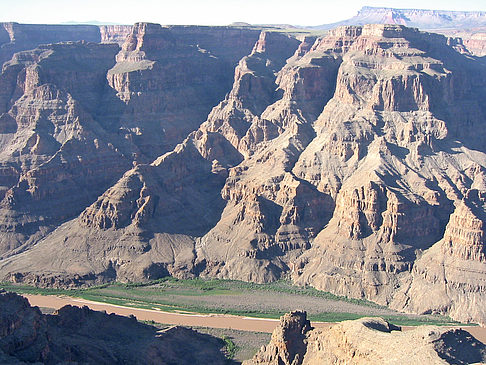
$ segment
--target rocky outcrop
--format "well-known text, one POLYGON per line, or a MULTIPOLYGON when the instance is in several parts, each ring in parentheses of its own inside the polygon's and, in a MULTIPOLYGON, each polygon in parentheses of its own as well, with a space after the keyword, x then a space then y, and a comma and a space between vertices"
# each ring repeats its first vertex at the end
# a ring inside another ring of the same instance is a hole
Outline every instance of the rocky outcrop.
POLYGON ((4 75, 10 75, 1 80, 9 92, 4 93, 2 118, 7 122, 2 134, 1 162, 5 176, 2 180, 2 201, 0 205, 2 231, 6 233, 1 239, 1 253, 9 251, 41 234, 60 221, 66 220, 79 212, 80 207, 89 203, 129 166, 129 162, 108 140, 104 126, 93 118, 100 107, 100 101, 107 85, 105 78, 106 73, 113 63, 118 47, 81 42, 42 46, 36 50, 19 53, 4 66, 4 75))
POLYGON ((482 57, 486 55, 486 26, 470 29, 447 29, 442 31, 438 30, 438 32, 457 40, 461 42, 466 49, 472 54, 479 57, 482 57))
POLYGON ((472 34, 460 34, 463 39, 465 47, 469 50, 475 55, 481 57, 486 56, 486 28, 481 32, 476 32, 472 34))
POLYGON ((321 364, 415 364, 419 363, 436 364, 454 364, 479 363, 486 360, 486 346, 462 329, 447 329, 430 326, 423 326, 412 330, 404 331, 380 318, 365 318, 353 321, 345 321, 325 329, 312 329, 306 319, 305 312, 292 312, 283 316, 278 327, 274 330, 270 343, 262 347, 260 351, 250 360, 243 362, 247 365, 254 364, 284 364, 288 365, 321 364))
POLYGON ((280 322, 276 329, 274 330, 269 344, 263 346, 261 350, 252 358, 254 359, 244 362, 248 364, 262 364, 266 363, 271 364, 301 364, 304 355, 306 351, 307 343, 307 333, 313 329, 306 317, 306 312, 295 311, 286 314, 280 318, 280 322))
POLYGON ((0 296, 0 361, 5 364, 19 364, 32 363, 55 364, 68 362, 75 363, 85 363, 108 364, 128 362, 135 364, 182 364, 197 363, 200 359, 216 364, 228 363, 222 351, 223 342, 216 338, 182 327, 172 327, 159 331, 155 328, 138 322, 134 317, 128 318, 116 315, 93 311, 85 307, 64 306, 52 315, 43 315, 37 307, 31 307, 26 299, 16 294, 3 292, 0 296))
MULTIPOLYGON (((88 43, 68 43, 42 46, 35 50, 18 53, 5 65, 1 80, 3 86, 0 99, 3 140, 2 199, 3 235, 1 252, 11 254, 20 246, 27 246, 36 241, 58 223, 72 218, 90 204, 134 163, 149 161, 171 149, 204 120, 210 109, 224 95, 231 79, 231 64, 229 60, 222 60, 178 39, 171 31, 158 25, 142 23, 130 28, 130 35, 114 60, 119 48, 115 45, 99 45, 88 43)), ((127 28, 106 29, 113 37, 127 28)))
POLYGON ((447 225, 443 239, 436 243, 417 260, 413 268, 411 278, 395 298, 393 306, 420 313, 449 313, 460 321, 478 321, 484 325, 486 317, 483 292, 486 269, 485 229, 484 224, 485 220, 484 209, 485 198, 484 193, 472 189, 463 200, 458 203, 447 225))
POLYGON ((416 9, 405 9, 373 7, 365 6, 352 18, 335 23, 312 27, 314 28, 332 30, 339 26, 362 26, 368 24, 394 24, 417 28, 443 34, 450 37, 450 44, 456 44, 463 52, 466 48, 467 51, 477 56, 481 57, 486 54, 486 12, 482 11, 451 11, 416 9))
POLYGON ((103 25, 99 27, 100 29, 101 43, 116 43, 122 46, 126 39, 132 32, 133 26, 131 25, 103 25))

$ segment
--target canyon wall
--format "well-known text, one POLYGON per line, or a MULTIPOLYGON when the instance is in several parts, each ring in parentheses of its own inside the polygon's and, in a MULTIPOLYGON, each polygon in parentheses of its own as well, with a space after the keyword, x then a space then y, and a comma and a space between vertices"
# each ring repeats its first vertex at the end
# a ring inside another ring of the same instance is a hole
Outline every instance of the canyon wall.
POLYGON ((213 277, 261 282, 285 278, 340 295, 366 299, 411 312, 448 314, 459 320, 485 323, 484 305, 486 276, 484 229, 486 182, 485 120, 486 62, 470 53, 459 40, 398 25, 340 26, 322 37, 227 27, 164 26, 139 22, 130 28, 103 28, 104 43, 73 42, 43 46, 17 53, 4 65, 0 80, 0 276, 7 280, 45 286, 72 287, 114 281, 145 281, 168 275, 180 277, 213 277))

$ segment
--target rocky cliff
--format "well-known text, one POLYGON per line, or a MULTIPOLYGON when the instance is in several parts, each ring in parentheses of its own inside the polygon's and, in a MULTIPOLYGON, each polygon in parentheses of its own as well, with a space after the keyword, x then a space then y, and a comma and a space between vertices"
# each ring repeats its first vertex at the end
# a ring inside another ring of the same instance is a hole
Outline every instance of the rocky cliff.
POLYGON ((133 25, 103 25, 99 27, 100 31, 100 41, 103 43, 116 43, 122 46, 126 39, 131 33, 133 29, 133 25))
POLYGON ((292 312, 281 317, 280 324, 273 332, 270 343, 262 347, 260 351, 250 360, 243 362, 247 365, 260 364, 310 365, 315 364, 451 364, 462 364, 483 363, 486 359, 486 346, 465 331, 458 329, 447 329, 430 326, 423 326, 412 330, 402 331, 400 327, 394 326, 379 318, 365 318, 353 321, 346 321, 325 329, 312 329, 307 321, 305 312, 292 312))
POLYGON ((339 26, 322 38, 219 27, 167 27, 142 23, 134 25, 122 46, 79 43, 45 46, 33 51, 19 53, 4 67, 0 80, 2 147, 2 251, 0 275, 6 279, 39 285, 74 286, 117 280, 138 281, 173 275, 181 277, 203 276, 265 282, 288 276, 296 283, 348 296, 364 298, 402 310, 449 314, 460 320, 485 322, 482 305, 485 293, 484 226, 486 183, 485 119, 486 65, 483 59, 471 55, 459 40, 398 25, 339 26), (435 295, 423 301, 419 294, 433 291, 435 295))
POLYGON ((201 334, 189 329, 176 326, 159 331, 155 328, 138 322, 135 317, 130 318, 93 311, 85 307, 81 308, 69 306, 62 307, 52 315, 43 315, 37 307, 31 307, 26 299, 15 294, 2 292, 0 296, 0 363, 5 364, 21 364, 36 363, 49 364, 70 363, 99 364, 127 363, 136 364, 196 364, 202 359, 206 362, 217 364, 228 364, 222 351, 223 341, 205 334, 201 334))
POLYGON ((455 39, 460 38, 465 47, 473 54, 480 57, 486 56, 486 26, 469 29, 453 29, 437 30, 437 32, 441 33, 455 39))
POLYGON ((404 25, 408 27, 416 27, 422 30, 426 30, 443 34, 447 36, 451 37, 451 41, 461 43, 473 54, 481 57, 486 54, 486 12, 482 11, 453 11, 437 10, 415 9, 405 9, 374 7, 364 6, 354 17, 335 23, 318 26, 311 28, 330 30, 339 26, 347 25, 350 26, 360 26, 368 24, 393 24, 404 25))
POLYGON ((14 53, 35 48, 39 45, 59 42, 74 41, 101 42, 100 28, 93 25, 51 25, 21 24, 12 22, 10 23, 0 23, 0 64, 2 64, 13 56, 14 53))

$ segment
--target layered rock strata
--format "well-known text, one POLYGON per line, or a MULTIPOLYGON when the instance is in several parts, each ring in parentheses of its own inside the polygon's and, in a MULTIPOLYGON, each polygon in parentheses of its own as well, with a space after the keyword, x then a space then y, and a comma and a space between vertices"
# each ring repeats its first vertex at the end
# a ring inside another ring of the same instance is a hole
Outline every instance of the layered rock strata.
MULTIPOLYGON (((49 227, 57 229, 42 238, 24 233, 34 246, 19 254, 0 260, 0 274, 7 279, 39 285, 73 286, 116 280, 148 280, 170 274, 181 277, 202 276, 265 282, 288 276, 297 283, 348 296, 362 298, 409 311, 449 314, 460 320, 484 322, 484 311, 475 304, 484 302, 484 196, 486 192, 485 107, 486 64, 447 37, 397 25, 374 25, 339 27, 320 39, 309 36, 299 39, 277 32, 248 33, 248 38, 239 30, 219 30, 214 34, 205 28, 198 42, 195 27, 165 28, 152 24, 136 24, 109 70, 98 110, 89 101, 93 94, 69 92, 100 127, 106 145, 132 164, 111 186, 103 185, 103 193, 90 195, 92 200, 49 227), (230 65, 240 54, 215 41, 215 34, 225 34, 241 44, 254 42, 232 72, 230 65), (437 293, 428 300, 420 300, 420 293, 437 293)), ((0 119, 7 136, 20 124, 9 94, 23 98, 16 74, 36 75, 38 64, 30 61, 29 66, 8 66, 1 75, 12 91, 0 93, 6 112, 0 119)), ((4 167, 5 204, 22 191, 36 192, 36 184, 22 185, 9 192, 16 180, 16 168, 4 167)), ((12 217, 18 211, 7 205, 5 217, 12 217)), ((49 150, 47 144, 34 142, 32 148, 49 150)))
POLYGON ((99 27, 100 29, 100 37, 101 37, 100 41, 103 43, 116 43, 122 46, 126 39, 132 32, 133 26, 131 25, 103 25, 99 27))
POLYGON ((116 58, 117 62, 107 73, 108 84, 115 91, 117 97, 124 105, 120 107, 117 103, 108 111, 115 114, 119 109, 123 110, 118 117, 118 129, 139 148, 142 155, 136 157, 141 162, 151 162, 157 157, 173 148, 204 121, 211 109, 224 96, 231 84, 231 63, 224 61, 208 52, 179 40, 172 31, 157 24, 139 23, 134 25, 116 58))
POLYGON ((93 117, 102 106, 100 102, 107 87, 106 73, 113 64, 118 47, 113 45, 102 45, 82 42, 43 46, 35 50, 18 53, 5 65, 0 79, 3 89, 0 118, 3 122, 0 151, 1 169, 1 189, 0 218, 3 234, 1 238, 0 252, 4 253, 28 243, 54 225, 80 212, 81 207, 92 201, 130 166, 130 162, 111 142, 103 122, 93 117))

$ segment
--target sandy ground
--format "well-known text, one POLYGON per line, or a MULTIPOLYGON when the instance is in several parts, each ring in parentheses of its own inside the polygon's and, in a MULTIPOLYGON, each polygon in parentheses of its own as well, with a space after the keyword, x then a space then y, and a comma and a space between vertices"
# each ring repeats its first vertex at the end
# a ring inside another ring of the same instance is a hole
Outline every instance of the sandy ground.
POLYGON ((176 295, 164 295, 164 299, 170 302, 184 304, 190 306, 202 306, 208 308, 224 308, 241 310, 241 311, 257 309, 263 311, 269 311, 288 312, 297 308, 307 311, 307 313, 312 314, 327 312, 343 312, 374 316, 378 316, 397 315, 397 312, 386 308, 380 308, 368 306, 342 301, 332 300, 319 297, 315 297, 282 293, 277 296, 275 292, 253 291, 249 291, 234 295, 230 294, 220 295, 204 295, 198 296, 176 295))
MULTIPOLYGON (((94 302, 76 298, 35 295, 24 295, 29 301, 31 305, 41 307, 58 309, 66 305, 71 305, 80 307, 87 306, 91 309, 126 316, 134 315, 138 320, 147 321, 154 321, 160 323, 196 327, 194 326, 231 329, 244 331, 263 332, 271 333, 277 325, 279 321, 274 319, 264 319, 215 314, 206 315, 175 313, 135 308, 125 307, 109 304, 94 302)), ((477 326, 479 327, 466 327, 464 328, 480 341, 486 344, 486 328, 477 326)), ((312 322, 313 326, 319 328, 331 326, 334 323, 312 322)))

